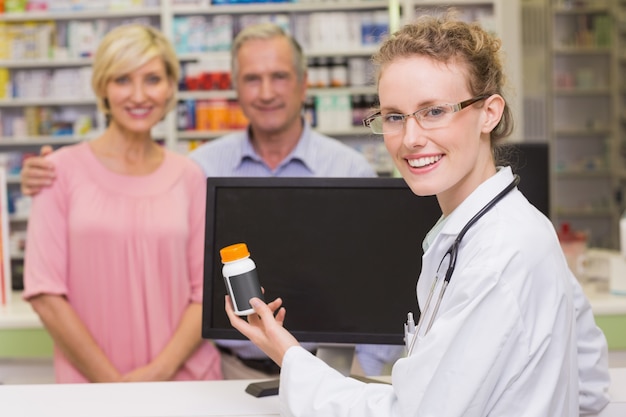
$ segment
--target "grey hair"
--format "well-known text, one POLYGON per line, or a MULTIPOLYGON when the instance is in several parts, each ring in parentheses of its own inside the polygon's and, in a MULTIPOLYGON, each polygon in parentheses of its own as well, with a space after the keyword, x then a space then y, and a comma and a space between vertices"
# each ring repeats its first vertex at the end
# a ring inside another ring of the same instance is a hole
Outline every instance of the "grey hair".
POLYGON ((271 23, 261 23, 248 26, 241 30, 235 38, 231 50, 231 77, 233 85, 235 85, 239 70, 237 56, 238 52, 247 41, 254 40, 266 40, 276 38, 284 38, 288 40, 291 48, 294 68, 299 80, 303 80, 307 69, 307 61, 299 44, 296 40, 278 25, 271 23))

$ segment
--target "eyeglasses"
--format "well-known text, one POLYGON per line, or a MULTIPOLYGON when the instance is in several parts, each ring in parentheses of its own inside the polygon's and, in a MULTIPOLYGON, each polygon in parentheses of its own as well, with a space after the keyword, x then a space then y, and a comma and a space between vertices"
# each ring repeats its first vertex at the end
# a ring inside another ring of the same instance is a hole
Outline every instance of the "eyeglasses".
POLYGON ((409 114, 389 113, 384 115, 378 112, 363 120, 364 126, 369 127, 374 134, 391 134, 398 133, 402 131, 409 117, 415 117, 418 122, 423 129, 434 129, 448 126, 452 118, 453 114, 481 100, 488 98, 491 95, 483 94, 456 104, 442 104, 426 107, 409 114))

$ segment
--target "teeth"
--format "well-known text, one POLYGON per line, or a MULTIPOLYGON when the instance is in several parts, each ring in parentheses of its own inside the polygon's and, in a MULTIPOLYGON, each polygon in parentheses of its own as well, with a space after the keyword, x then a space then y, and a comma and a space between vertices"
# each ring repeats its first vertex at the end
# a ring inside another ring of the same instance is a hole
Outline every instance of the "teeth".
POLYGON ((420 168, 425 166, 430 165, 440 160, 442 158, 441 154, 436 156, 424 157, 416 159, 409 159, 408 162, 411 167, 420 168))
POLYGON ((147 109, 140 108, 130 109, 129 111, 131 114, 140 116, 143 115, 147 114, 149 110, 147 109))

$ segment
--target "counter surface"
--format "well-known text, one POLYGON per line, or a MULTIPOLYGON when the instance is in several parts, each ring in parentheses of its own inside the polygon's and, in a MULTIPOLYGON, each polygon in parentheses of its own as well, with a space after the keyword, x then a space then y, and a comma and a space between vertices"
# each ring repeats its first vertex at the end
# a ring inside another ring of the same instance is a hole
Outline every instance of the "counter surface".
POLYGON ((22 329, 43 328, 43 325, 37 315, 32 309, 29 303, 24 301, 21 296, 21 292, 14 292, 11 296, 9 304, 5 306, 0 306, 0 329, 13 329, 18 328, 22 329))
MULTIPOLYGON (((16 385, 0 386, 0 414, 15 417, 38 417, 43 416, 58 417, 119 417, 177 416, 181 417, 204 416, 270 417, 279 415, 279 402, 277 396, 257 398, 245 393, 245 388, 252 381, 242 380, 222 381, 97 384, 16 385)), ((626 368, 611 368, 612 385, 611 390, 612 401, 598 417, 624 417, 626 413, 626 368)))
POLYGON ((593 282, 589 283, 583 284, 583 290, 588 298, 595 316, 603 316, 626 315, 626 295, 617 295, 609 292, 605 283, 596 283, 593 282))

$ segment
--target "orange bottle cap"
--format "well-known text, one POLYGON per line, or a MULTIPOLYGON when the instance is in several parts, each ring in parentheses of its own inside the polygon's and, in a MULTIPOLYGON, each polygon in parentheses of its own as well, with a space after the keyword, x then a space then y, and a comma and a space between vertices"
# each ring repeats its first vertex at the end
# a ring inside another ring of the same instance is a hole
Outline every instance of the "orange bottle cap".
POLYGON ((251 256, 245 243, 238 243, 222 248, 220 252, 221 259, 223 263, 230 262, 251 256))

